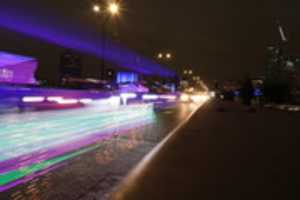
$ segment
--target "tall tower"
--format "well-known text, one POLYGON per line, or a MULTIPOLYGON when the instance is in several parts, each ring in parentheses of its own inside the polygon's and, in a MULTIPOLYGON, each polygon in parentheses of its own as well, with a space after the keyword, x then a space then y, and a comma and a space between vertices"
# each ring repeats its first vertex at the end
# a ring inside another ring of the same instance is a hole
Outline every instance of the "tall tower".
POLYGON ((289 73, 287 69, 288 57, 289 57, 286 52, 286 47, 288 40, 285 31, 281 25, 277 20, 277 27, 280 37, 280 42, 273 46, 267 47, 267 62, 265 78, 265 94, 268 100, 275 102, 284 102, 289 98, 290 94, 289 73))

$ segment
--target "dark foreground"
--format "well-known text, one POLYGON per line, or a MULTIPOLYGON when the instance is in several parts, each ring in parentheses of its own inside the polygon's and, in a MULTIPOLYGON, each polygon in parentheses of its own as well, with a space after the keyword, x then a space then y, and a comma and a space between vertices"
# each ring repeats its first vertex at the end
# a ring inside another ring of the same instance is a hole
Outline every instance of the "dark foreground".
POLYGON ((130 174, 115 194, 114 199, 136 200, 197 199, 201 200, 214 199, 298 199, 297 195, 300 162, 299 157, 299 134, 300 114, 269 110, 260 110, 256 112, 249 112, 239 105, 231 104, 209 103, 200 109, 188 123, 179 131, 174 134, 158 152, 154 152, 152 156, 130 174))

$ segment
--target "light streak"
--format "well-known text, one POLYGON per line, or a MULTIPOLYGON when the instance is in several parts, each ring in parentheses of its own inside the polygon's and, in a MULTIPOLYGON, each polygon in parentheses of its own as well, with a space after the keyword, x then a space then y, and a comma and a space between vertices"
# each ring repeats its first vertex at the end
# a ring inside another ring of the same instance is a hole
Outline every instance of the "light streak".
POLYGON ((27 103, 37 103, 45 101, 45 97, 37 96, 32 96, 30 97, 24 97, 22 98, 22 102, 27 103))
POLYGON ((202 96, 200 95, 193 95, 190 97, 193 102, 197 103, 202 101, 202 96))
POLYGON ((46 169, 54 165, 70 159, 80 155, 91 151, 96 149, 101 145, 96 145, 91 147, 72 153, 62 156, 52 159, 48 160, 18 169, 10 171, 6 173, 0 174, 0 192, 15 186, 14 182, 23 177, 25 177, 29 175, 33 175, 35 173, 44 169, 46 169))
POLYGON ((122 93, 120 96, 124 105, 128 105, 127 104, 128 99, 133 99, 137 98, 137 94, 135 93, 122 93))
POLYGON ((62 100, 63 98, 64 97, 60 97, 56 96, 58 97, 47 97, 47 101, 52 102, 58 102, 62 100))
POLYGON ((77 155, 77 150, 94 144, 98 141, 107 137, 111 137, 111 133, 118 131, 122 133, 127 130, 136 127, 140 127, 154 122, 153 106, 145 104, 141 105, 134 105, 122 107, 111 107, 109 112, 105 112, 95 104, 90 106, 75 110, 39 112, 15 114, 0 115, 0 192, 15 185, 23 183, 29 176, 34 176, 41 171, 77 155))
POLYGON ((119 96, 121 96, 121 98, 132 99, 137 98, 137 94, 133 93, 123 93, 119 96))
POLYGON ((162 99, 173 101, 174 101, 178 98, 177 97, 176 95, 160 95, 159 98, 162 99))
POLYGON ((79 100, 75 99, 62 99, 56 102, 59 104, 64 104, 62 105, 71 104, 78 104, 79 102, 79 100))
POLYGON ((158 100, 159 98, 159 96, 154 94, 146 94, 142 96, 142 99, 145 100, 158 100))
POLYGON ((79 102, 83 104, 90 104, 94 101, 91 99, 80 99, 79 102))
POLYGON ((190 100, 190 96, 187 94, 182 94, 180 97, 180 101, 183 102, 188 102, 190 100))

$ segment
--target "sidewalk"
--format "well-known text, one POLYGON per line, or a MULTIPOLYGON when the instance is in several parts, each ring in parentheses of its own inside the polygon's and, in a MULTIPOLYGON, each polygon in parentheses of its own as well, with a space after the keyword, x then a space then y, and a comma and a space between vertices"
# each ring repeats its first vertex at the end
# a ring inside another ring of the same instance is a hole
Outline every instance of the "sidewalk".
POLYGON ((298 188, 300 163, 299 158, 299 141, 300 113, 281 112, 274 110, 262 110, 255 112, 248 112, 239 105, 227 103, 221 106, 225 108, 219 111, 220 103, 209 103, 200 109, 193 117, 186 126, 172 136, 162 148, 155 155, 143 169, 137 172, 133 171, 117 192, 114 199, 137 200, 166 200, 181 199, 185 200, 231 199, 252 199, 300 199, 295 196, 298 188))

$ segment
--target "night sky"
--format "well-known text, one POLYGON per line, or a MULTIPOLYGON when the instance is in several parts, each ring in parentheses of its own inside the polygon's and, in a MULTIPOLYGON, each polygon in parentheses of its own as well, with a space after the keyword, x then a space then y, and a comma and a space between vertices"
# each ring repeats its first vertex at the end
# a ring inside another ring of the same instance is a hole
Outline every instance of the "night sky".
MULTIPOLYGON (((183 66, 189 66, 205 79, 239 79, 246 75, 256 76, 263 73, 265 61, 266 46, 280 41, 275 22, 278 18, 287 32, 289 40, 288 50, 295 55, 300 55, 300 2, 296 0, 254 0, 250 1, 230 0, 191 0, 187 1, 177 0, 170 1, 156 0, 122 0, 122 14, 119 18, 112 21, 110 29, 114 36, 113 38, 125 46, 151 58, 158 52, 162 50, 169 50, 176 56, 171 66, 177 70, 183 69, 183 66)), ((0 7, 8 4, 27 10, 29 14, 34 13, 40 15, 41 19, 47 15, 55 15, 64 20, 70 20, 78 25, 83 30, 94 30, 96 24, 95 17, 91 12, 92 1, 86 0, 75 1, 71 0, 28 0, 24 1, 16 0, 2 0, 0 7)), ((40 60, 39 76, 55 79, 58 70, 59 54, 63 52, 62 48, 6 30, 0 27, 0 33, 1 49, 13 52, 36 57, 40 60)), ((99 62, 92 56, 84 55, 85 76, 93 76, 99 68, 99 62)))

